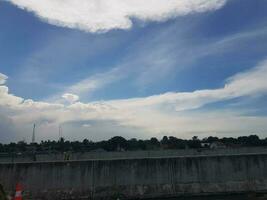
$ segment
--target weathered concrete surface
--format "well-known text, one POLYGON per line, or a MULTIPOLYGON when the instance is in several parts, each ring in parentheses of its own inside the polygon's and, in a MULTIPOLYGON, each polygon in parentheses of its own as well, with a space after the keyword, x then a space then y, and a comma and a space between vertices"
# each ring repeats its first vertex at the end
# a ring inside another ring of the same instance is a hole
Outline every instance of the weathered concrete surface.
POLYGON ((13 190, 16 181, 21 181, 25 189, 24 198, 30 197, 35 200, 40 199, 47 199, 51 200, 68 199, 91 198, 95 199, 116 197, 129 198, 177 197, 183 195, 218 194, 256 192, 267 192, 267 154, 251 155, 203 156, 162 158, 109 160, 74 161, 64 162, 48 162, 28 163, 6 164, 0 164, 0 181, 9 191, 13 190))
MULTIPOLYGON (((134 159, 143 158, 150 158, 167 157, 184 156, 188 156, 192 155, 196 156, 203 155, 222 155, 245 154, 263 154, 263 153, 267 154, 267 147, 244 147, 240 148, 236 148, 214 149, 195 149, 173 150, 162 150, 140 151, 136 151, 114 152, 95 152, 73 153, 70 154, 70 160, 78 160, 101 159, 121 159, 125 158, 129 159, 130 158, 134 159)), ((0 155, 0 163, 7 162, 29 162, 33 161, 33 156, 29 154, 28 156, 23 154, 19 155, 0 155)), ((54 153, 46 154, 36 154, 35 158, 37 162, 38 161, 64 161, 64 153, 54 153)))

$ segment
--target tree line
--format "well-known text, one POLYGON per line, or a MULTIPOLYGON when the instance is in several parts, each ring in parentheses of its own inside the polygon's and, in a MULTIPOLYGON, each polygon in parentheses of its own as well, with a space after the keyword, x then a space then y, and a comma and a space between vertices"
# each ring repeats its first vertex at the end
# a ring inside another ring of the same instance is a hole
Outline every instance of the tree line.
POLYGON ((242 136, 237 138, 229 137, 220 138, 211 136, 206 138, 200 139, 196 136, 195 136, 190 139, 181 139, 171 136, 165 136, 160 140, 154 137, 147 140, 143 140, 134 138, 128 140, 120 136, 115 136, 108 140, 96 142, 86 139, 82 141, 69 141, 61 138, 57 141, 51 141, 49 140, 38 143, 27 143, 23 141, 17 142, 18 143, 2 144, 0 142, 0 153, 9 153, 13 152, 18 153, 31 152, 33 151, 41 153, 54 152, 64 152, 68 151, 75 152, 102 151, 125 151, 148 150, 181 149, 190 149, 209 148, 209 144, 216 143, 222 144, 226 147, 246 147, 267 146, 267 138, 261 139, 256 135, 252 135, 248 136, 242 136))

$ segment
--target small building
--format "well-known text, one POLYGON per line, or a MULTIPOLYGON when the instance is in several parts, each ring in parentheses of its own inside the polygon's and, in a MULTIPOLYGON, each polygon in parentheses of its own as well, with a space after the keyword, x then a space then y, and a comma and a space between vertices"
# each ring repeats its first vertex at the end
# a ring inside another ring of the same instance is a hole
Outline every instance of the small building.
POLYGON ((215 141, 210 144, 210 149, 222 149, 226 148, 226 145, 223 143, 219 141, 215 141))
POLYGON ((201 142, 201 147, 204 148, 210 148, 211 143, 207 142, 201 142))

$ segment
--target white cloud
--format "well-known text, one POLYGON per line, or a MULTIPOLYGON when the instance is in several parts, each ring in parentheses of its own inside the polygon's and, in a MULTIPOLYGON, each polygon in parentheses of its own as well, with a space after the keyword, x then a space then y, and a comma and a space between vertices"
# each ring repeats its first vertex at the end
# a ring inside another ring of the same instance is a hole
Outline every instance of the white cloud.
POLYGON ((226 84, 225 89, 228 93, 229 95, 238 96, 252 94, 259 94, 265 92, 266 92, 267 88, 267 60, 266 60, 254 68, 249 71, 242 73, 240 73, 228 79, 228 83, 226 84))
MULTIPOLYGON (((266 121, 266 117, 260 116, 249 117, 237 112, 205 112, 198 113, 197 111, 188 113, 186 111, 198 108, 209 103, 232 99, 237 97, 261 95, 267 93, 267 61, 265 61, 248 71, 236 75, 228 79, 224 87, 210 90, 200 90, 192 92, 186 92, 178 93, 172 92, 143 98, 139 98, 116 100, 91 102, 87 103, 75 102, 78 100, 70 94, 65 96, 70 99, 72 104, 68 105, 47 103, 45 102, 36 102, 32 100, 25 100, 8 93, 8 89, 5 85, 0 86, 0 107, 5 109, 5 115, 12 119, 12 122, 18 126, 23 126, 37 122, 40 124, 45 124, 50 127, 59 124, 78 122, 82 124, 88 124, 89 121, 114 121, 118 125, 124 127, 142 129, 145 133, 153 135, 164 132, 173 134, 180 137, 185 137, 186 133, 196 134, 197 132, 204 133, 218 132, 225 133, 229 132, 238 133, 249 131, 253 131, 267 130, 266 121)), ((112 133, 112 129, 103 131, 112 133)))
POLYGON ((66 93, 62 95, 62 99, 63 98, 68 101, 68 102, 72 104, 73 103, 77 102, 79 100, 79 96, 78 96, 74 94, 68 93, 66 93))
POLYGON ((0 85, 6 84, 5 83, 8 77, 5 75, 1 73, 0 74, 0 85))
POLYGON ((23 99, 23 98, 18 97, 11 94, 9 94, 9 90, 7 86, 3 85, 1 86, 0 84, 0 106, 12 106, 12 107, 21 103, 22 103, 23 99))
POLYGON ((190 14, 211 11, 221 8, 226 2, 226 0, 157 0, 89 0, 67 0, 63 1, 59 0, 9 0, 14 4, 23 9, 34 12, 39 17, 52 24, 65 27, 76 28, 83 30, 92 32, 103 31, 107 31, 113 29, 129 29, 132 25, 132 18, 136 18, 145 21, 162 21, 179 16, 182 16, 190 14))
POLYGON ((8 87, 4 85, 7 82, 5 81, 9 78, 7 76, 1 73, 0 74, 0 106, 12 106, 20 104, 23 100, 23 98, 17 97, 9 93, 8 87))

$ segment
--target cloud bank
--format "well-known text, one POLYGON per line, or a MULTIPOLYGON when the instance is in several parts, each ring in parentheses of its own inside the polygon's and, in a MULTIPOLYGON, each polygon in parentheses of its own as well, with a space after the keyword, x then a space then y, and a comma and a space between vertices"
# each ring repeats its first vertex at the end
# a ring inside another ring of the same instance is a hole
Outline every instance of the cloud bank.
MULTIPOLYGON (((210 90, 199 90, 192 92, 171 92, 142 98, 89 102, 91 103, 83 103, 78 101, 78 97, 71 94, 66 95, 67 99, 70 99, 69 104, 38 102, 31 100, 26 100, 17 96, 10 94, 6 85, 0 85, 0 107, 1 113, 5 115, 9 121, 17 126, 28 127, 35 123, 44 128, 44 132, 50 136, 48 133, 53 134, 53 132, 48 131, 48 127, 56 127, 60 124, 68 124, 80 122, 82 129, 88 128, 91 129, 93 125, 87 127, 82 124, 91 124, 90 121, 107 121, 116 123, 116 127, 121 127, 136 128, 146 133, 150 133, 154 135, 164 132, 173 133, 178 136, 186 136, 178 134, 193 132, 204 132, 208 134, 213 131, 230 132, 228 131, 239 132, 252 130, 267 130, 266 123, 266 117, 253 117, 243 116, 239 113, 234 113, 226 114, 222 112, 214 113, 197 112, 188 114, 187 111, 199 108, 210 103, 242 97, 246 96, 250 97, 267 94, 267 61, 265 61, 248 71, 236 75, 228 79, 224 87, 210 90)), ((113 131, 111 129, 102 131, 108 132, 113 131)))
POLYGON ((78 29, 90 32, 106 31, 114 29, 127 29, 131 28, 133 23, 132 19, 136 19, 144 21, 162 21, 179 16, 184 16, 189 14, 198 13, 216 10, 223 7, 227 0, 159 0, 84 0, 38 0, 9 0, 14 4, 20 8, 33 12, 36 15, 47 22, 54 25, 78 29))

